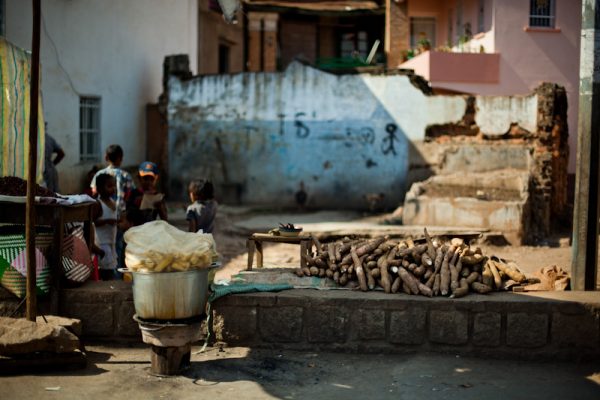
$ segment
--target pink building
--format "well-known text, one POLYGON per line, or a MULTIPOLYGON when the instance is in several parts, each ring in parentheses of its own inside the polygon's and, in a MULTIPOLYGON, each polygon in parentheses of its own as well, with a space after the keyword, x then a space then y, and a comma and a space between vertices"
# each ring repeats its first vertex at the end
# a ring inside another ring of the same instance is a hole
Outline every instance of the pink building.
MULTIPOLYGON (((516 95, 529 93, 542 82, 558 83, 566 88, 569 102, 568 123, 571 135, 569 139, 570 149, 569 172, 574 172, 577 124, 581 20, 581 0, 387 0, 404 11, 403 22, 410 24, 407 30, 398 24, 390 23, 390 36, 394 39, 396 29, 409 36, 396 39, 408 44, 410 49, 404 55, 408 60, 399 64, 400 68, 412 69, 430 81, 433 88, 440 92, 453 92, 489 95, 516 95)), ((388 51, 399 49, 392 44, 388 51)))

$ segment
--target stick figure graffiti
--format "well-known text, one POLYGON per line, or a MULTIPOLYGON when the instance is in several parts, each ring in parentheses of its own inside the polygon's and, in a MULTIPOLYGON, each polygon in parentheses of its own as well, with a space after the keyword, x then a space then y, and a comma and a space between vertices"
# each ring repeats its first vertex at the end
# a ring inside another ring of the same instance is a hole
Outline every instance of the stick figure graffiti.
POLYGON ((394 145, 394 142, 398 140, 396 133, 397 129, 397 125, 392 123, 388 123, 385 128, 387 133, 386 137, 382 139, 381 149, 384 155, 387 155, 391 152, 394 156, 397 155, 394 145))

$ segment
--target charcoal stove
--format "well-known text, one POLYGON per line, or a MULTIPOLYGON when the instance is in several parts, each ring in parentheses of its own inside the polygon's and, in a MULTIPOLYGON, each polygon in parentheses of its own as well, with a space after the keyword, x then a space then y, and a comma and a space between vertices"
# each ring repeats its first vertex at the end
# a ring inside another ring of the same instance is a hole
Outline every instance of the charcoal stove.
POLYGON ((201 328, 202 322, 206 319, 206 315, 183 319, 173 320, 142 319, 135 314, 133 318, 138 324, 142 334, 142 338, 143 342, 151 345, 151 373, 158 376, 167 376, 176 375, 190 367, 191 347, 192 343, 198 341, 202 335, 201 328))

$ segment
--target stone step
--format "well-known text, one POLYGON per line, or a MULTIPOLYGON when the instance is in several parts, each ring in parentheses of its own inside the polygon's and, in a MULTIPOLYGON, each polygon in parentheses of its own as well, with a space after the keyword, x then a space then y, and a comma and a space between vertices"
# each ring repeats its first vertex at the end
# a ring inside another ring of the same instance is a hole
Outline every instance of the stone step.
POLYGON ((431 197, 454 198, 470 197, 485 200, 516 201, 521 201, 527 196, 530 176, 530 174, 520 170, 506 169, 489 172, 480 172, 456 173, 432 176, 425 181, 414 184, 410 192, 407 196, 426 196, 431 197))
POLYGON ((520 243, 525 235, 525 224, 527 212, 529 174, 519 170, 506 169, 492 172, 438 175, 421 182, 413 184, 405 199, 403 214, 403 223, 409 225, 436 226, 451 226, 469 229, 485 229, 502 231, 510 242, 520 243))

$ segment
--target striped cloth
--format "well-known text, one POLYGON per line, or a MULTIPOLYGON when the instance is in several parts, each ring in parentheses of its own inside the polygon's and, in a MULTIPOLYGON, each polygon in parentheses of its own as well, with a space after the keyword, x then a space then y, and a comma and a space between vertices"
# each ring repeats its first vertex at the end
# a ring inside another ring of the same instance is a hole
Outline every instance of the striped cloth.
MULTIPOLYGON (((0 176, 14 176, 27 179, 28 169, 27 164, 29 145, 28 137, 29 131, 30 99, 30 56, 26 51, 14 45, 0 37, 0 134, 0 176)), ((39 184, 43 181, 44 145, 44 122, 41 97, 40 95, 39 106, 38 129, 37 163, 36 180, 39 184)))
MULTIPOLYGON (((0 226, 0 285, 4 287, 21 299, 26 295, 26 248, 24 230, 21 226, 0 226)), ((52 242, 52 231, 47 229, 42 229, 38 228, 36 234, 36 291, 38 295, 48 294, 50 287, 50 268, 46 258, 49 251, 49 247, 52 242)))

